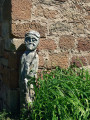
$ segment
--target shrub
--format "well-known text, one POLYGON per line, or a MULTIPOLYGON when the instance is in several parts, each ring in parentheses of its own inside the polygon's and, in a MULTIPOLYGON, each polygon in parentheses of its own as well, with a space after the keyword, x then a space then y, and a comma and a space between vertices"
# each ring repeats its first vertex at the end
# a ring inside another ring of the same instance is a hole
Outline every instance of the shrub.
POLYGON ((90 77, 89 72, 83 69, 73 68, 72 69, 70 68, 66 70, 58 68, 55 69, 57 70, 52 70, 52 71, 48 73, 47 71, 43 73, 43 81, 40 77, 38 80, 38 85, 39 87, 34 86, 35 92, 35 100, 33 103, 32 112, 31 117, 32 115, 32 120, 88 120, 90 117, 90 77))

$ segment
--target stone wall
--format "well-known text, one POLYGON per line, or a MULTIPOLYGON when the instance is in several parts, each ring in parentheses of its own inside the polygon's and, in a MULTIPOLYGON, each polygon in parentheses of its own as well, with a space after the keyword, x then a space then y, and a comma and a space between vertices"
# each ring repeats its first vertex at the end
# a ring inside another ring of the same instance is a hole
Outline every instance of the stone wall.
POLYGON ((77 66, 81 66, 81 65, 78 60, 80 60, 85 66, 90 64, 90 1, 88 0, 30 0, 12 0, 12 16, 11 33, 14 37, 13 42, 15 46, 16 49, 19 49, 20 46, 23 42, 24 34, 28 31, 32 29, 36 30, 40 32, 41 36, 40 45, 39 43, 38 51, 40 58, 40 62, 39 67, 46 67, 50 68, 52 66, 59 66, 65 68, 67 68, 71 63, 76 62, 77 66))
POLYGON ((48 69, 58 66, 65 68, 69 67, 71 64, 76 63, 77 66, 82 67, 82 63, 85 67, 90 65, 90 0, 4 0, 6 1, 1 0, 0 5, 0 82, 0 87, 1 91, 0 93, 4 92, 6 94, 1 96, 0 103, 2 103, 4 101, 9 100, 9 102, 4 102, 8 104, 9 108, 12 108, 9 103, 11 103, 10 100, 15 101, 11 98, 13 98, 13 94, 15 95, 17 99, 15 104, 19 104, 18 91, 19 70, 20 62, 20 57, 23 53, 25 51, 24 40, 24 36, 27 31, 32 30, 36 30, 40 33, 41 37, 39 46, 37 51, 39 55, 39 70, 48 69), (2 85, 3 83, 3 87, 1 87, 2 85))
POLYGON ((19 96, 18 83, 19 75, 18 64, 17 55, 16 51, 13 51, 13 46, 12 41, 13 37, 11 35, 11 21, 12 23, 11 14, 11 0, 1 0, 0 3, 0 110, 4 108, 8 108, 8 110, 15 112, 19 109, 19 96))

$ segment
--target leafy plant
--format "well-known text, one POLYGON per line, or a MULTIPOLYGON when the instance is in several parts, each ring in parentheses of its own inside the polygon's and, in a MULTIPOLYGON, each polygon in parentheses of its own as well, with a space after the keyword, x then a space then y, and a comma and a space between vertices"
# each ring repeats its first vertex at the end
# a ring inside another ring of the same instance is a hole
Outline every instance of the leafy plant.
POLYGON ((34 86, 35 90, 35 99, 33 103, 33 105, 32 120, 88 120, 90 117, 90 77, 89 72, 84 70, 85 69, 74 68, 70 68, 66 70, 58 68, 55 69, 57 70, 52 70, 49 74, 48 71, 47 71, 43 73, 43 81, 40 77, 38 80, 38 85, 39 87, 34 86))
POLYGON ((18 119, 16 116, 12 119, 11 117, 8 117, 13 115, 7 113, 5 110, 1 113, 0 114, 0 120, 13 120, 14 118, 18 120, 89 120, 90 118, 90 75, 88 71, 83 69, 81 69, 74 67, 66 69, 61 69, 57 67, 55 70, 49 71, 43 71, 43 79, 39 77, 37 81, 37 86, 36 83, 35 78, 30 78, 30 80, 28 83, 28 87, 31 83, 32 84, 34 85, 35 97, 33 104, 28 103, 21 111, 20 117, 18 119))
POLYGON ((8 112, 4 109, 1 113, 0 111, 0 120, 12 120, 8 117, 10 113, 8 112))

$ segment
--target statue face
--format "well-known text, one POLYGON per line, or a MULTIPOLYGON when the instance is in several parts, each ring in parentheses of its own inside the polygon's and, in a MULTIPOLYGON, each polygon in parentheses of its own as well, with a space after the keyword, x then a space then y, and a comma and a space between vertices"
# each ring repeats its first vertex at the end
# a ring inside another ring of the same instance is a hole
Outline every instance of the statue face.
POLYGON ((39 38, 38 38, 34 35, 28 35, 30 36, 26 36, 25 39, 26 48, 29 50, 33 51, 34 50, 37 48, 39 42, 39 38))

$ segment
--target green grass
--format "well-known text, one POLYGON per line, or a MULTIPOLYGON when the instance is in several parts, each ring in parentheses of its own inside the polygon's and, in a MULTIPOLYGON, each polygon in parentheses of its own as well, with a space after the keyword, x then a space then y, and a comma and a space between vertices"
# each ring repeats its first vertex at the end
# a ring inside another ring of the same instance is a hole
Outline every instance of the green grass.
MULTIPOLYGON (((43 71, 43 78, 38 77, 37 87, 35 82, 32 78, 33 81, 32 82, 34 85, 35 95, 35 99, 32 105, 29 103, 27 104, 29 105, 22 109, 22 112, 19 119, 17 120, 90 120, 90 75, 88 71, 83 69, 75 68, 68 68, 67 70, 63 69, 61 69, 57 67, 55 70, 49 71, 43 71)), ((5 119, 0 119, 0 120, 4 120, 5 119)), ((3 113, 1 116, 2 117, 3 113)))
POLYGON ((74 69, 69 68, 68 70, 64 70, 59 68, 56 68, 56 70, 52 70, 48 75, 48 71, 43 74, 43 81, 40 77, 38 80, 38 87, 35 86, 35 91, 36 95, 35 96, 35 100, 33 104, 32 111, 32 120, 89 120, 90 116, 90 74, 86 71, 83 69, 74 68, 74 69))

